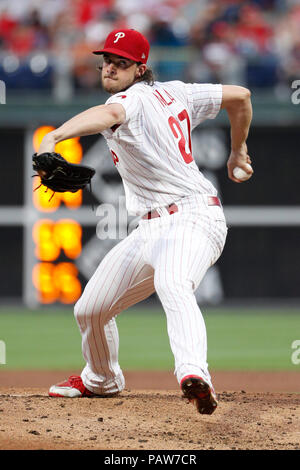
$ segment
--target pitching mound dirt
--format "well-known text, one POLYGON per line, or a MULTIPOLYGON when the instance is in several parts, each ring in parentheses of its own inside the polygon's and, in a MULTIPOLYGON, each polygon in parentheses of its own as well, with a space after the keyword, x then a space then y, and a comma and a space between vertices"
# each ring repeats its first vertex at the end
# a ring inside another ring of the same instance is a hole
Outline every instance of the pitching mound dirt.
POLYGON ((89 450, 183 450, 222 449, 300 449, 300 416, 299 411, 300 397, 298 393, 280 392, 225 391, 216 388, 219 396, 219 405, 213 416, 199 415, 193 405, 181 399, 181 394, 175 385, 173 390, 150 390, 126 389, 120 396, 109 398, 73 399, 47 397, 48 388, 38 388, 0 387, 0 449, 89 450))

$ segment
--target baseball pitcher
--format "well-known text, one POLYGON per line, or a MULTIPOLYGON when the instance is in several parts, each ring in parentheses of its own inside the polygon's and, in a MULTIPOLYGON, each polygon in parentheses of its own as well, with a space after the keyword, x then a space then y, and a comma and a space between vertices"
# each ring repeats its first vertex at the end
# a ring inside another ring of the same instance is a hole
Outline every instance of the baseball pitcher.
POLYGON ((233 170, 238 167, 250 178, 253 172, 247 150, 246 141, 252 117, 252 110, 249 90, 238 86, 215 84, 187 84, 180 81, 160 82, 153 80, 152 71, 147 66, 150 44, 143 35, 132 29, 113 30, 108 36, 103 48, 93 52, 102 56, 101 77, 103 89, 112 95, 104 105, 97 105, 77 115, 44 137, 37 155, 53 153, 58 142, 75 137, 101 133, 106 140, 114 163, 123 181, 129 215, 140 216, 139 226, 104 257, 75 306, 75 317, 82 336, 82 350, 86 364, 80 376, 72 376, 67 380, 50 388, 49 395, 53 397, 74 397, 109 396, 121 392, 125 385, 124 377, 118 361, 119 340, 115 316, 156 292, 166 313, 168 334, 175 361, 175 374, 184 396, 195 404, 201 414, 210 414, 217 408, 217 399, 208 369, 206 327, 194 293, 209 267, 220 257, 225 243, 227 228, 221 203, 214 185, 204 177, 194 162, 190 135, 193 129, 207 119, 213 119, 223 107, 227 112, 231 127, 231 151, 228 161, 228 178, 237 183, 242 181, 234 177, 233 170))

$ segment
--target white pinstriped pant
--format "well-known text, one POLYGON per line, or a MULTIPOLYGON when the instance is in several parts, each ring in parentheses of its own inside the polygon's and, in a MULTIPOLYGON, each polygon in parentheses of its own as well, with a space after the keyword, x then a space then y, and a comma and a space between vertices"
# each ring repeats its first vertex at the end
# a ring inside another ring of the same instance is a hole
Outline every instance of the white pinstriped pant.
POLYGON ((167 317, 167 329, 171 347, 175 360, 175 372, 178 382, 186 375, 193 374, 200 375, 210 381, 207 360, 207 348, 206 327, 194 293, 209 267, 217 261, 224 247, 227 231, 224 215, 221 206, 208 206, 206 194, 186 197, 177 202, 178 212, 170 216, 165 208, 159 209, 163 215, 149 220, 141 220, 138 227, 125 239, 115 246, 104 258, 88 283, 81 297, 75 305, 75 315, 82 337, 82 352, 87 364, 81 374, 83 382, 88 389, 98 394, 110 394, 122 390, 126 384, 118 362, 119 337, 116 322, 114 317, 124 310, 146 298, 156 291, 167 317))

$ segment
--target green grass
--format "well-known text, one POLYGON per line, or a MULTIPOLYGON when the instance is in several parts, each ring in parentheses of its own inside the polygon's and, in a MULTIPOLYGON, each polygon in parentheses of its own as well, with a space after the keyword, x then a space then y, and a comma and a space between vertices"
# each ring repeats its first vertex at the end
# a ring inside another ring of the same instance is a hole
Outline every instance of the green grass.
MULTIPOLYGON (((300 365, 294 365, 291 360, 292 351, 291 344, 296 339, 300 339, 300 310, 284 310, 248 309, 244 308, 239 311, 235 309, 206 309, 204 315, 208 336, 208 360, 211 370, 289 370, 300 371, 300 365)), ((81 353, 81 337, 71 309, 44 309, 39 312, 30 312, 24 309, 9 308, 0 307, 0 339, 6 343, 6 365, 0 365, 0 370, 25 369, 82 369, 84 362, 81 353)), ((174 366, 167 333, 165 316, 162 310, 139 310, 135 308, 123 313, 117 320, 120 337, 120 365, 125 370, 172 370, 174 366)))
POLYGON ((66 310, 31 312, 25 310, 7 309, 0 308, 0 339, 4 340, 6 345, 6 365, 0 368, 11 369, 66 369, 75 367, 78 369, 84 364, 81 353, 81 337, 71 311, 66 310))

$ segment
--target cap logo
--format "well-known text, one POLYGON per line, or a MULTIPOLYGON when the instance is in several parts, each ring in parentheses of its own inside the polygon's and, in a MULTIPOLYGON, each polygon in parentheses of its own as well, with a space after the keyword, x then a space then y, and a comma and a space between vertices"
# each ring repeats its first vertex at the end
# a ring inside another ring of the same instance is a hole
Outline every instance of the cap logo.
POLYGON ((144 52, 141 57, 143 59, 147 58, 146 57, 144 52))
POLYGON ((125 37, 125 33, 123 32, 119 32, 115 34, 116 40, 115 38, 114 43, 117 43, 119 39, 123 38, 125 37))

